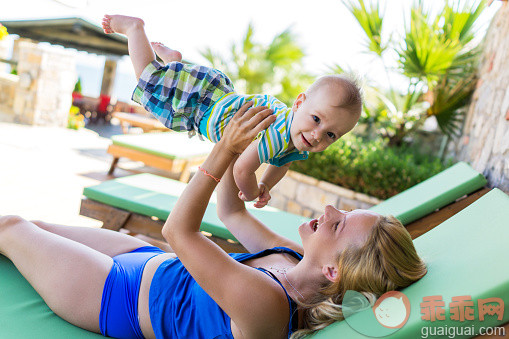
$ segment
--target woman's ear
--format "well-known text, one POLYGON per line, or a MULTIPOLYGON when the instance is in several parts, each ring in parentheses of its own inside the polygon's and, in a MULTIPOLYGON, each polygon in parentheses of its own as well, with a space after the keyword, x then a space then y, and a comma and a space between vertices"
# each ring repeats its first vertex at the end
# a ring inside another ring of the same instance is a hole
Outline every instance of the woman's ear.
POLYGON ((338 273, 338 269, 335 266, 331 265, 324 265, 322 268, 322 272, 327 279, 332 282, 335 282, 337 278, 338 273))
POLYGON ((292 107, 292 110, 295 112, 305 100, 306 98, 306 97, 305 93, 300 93, 296 99, 292 107))

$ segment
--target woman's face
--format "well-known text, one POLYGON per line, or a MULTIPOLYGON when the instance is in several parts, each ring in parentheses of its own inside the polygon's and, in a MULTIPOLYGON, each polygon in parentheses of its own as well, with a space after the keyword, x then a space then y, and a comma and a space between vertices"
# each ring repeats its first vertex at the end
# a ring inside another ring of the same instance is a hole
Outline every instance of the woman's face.
POLYGON ((348 212, 337 209, 328 204, 325 208, 324 215, 303 224, 299 228, 299 233, 301 237, 306 257, 310 255, 322 265, 333 264, 338 254, 348 246, 354 244, 359 246, 363 244, 380 215, 374 212, 366 210, 355 210, 348 212))

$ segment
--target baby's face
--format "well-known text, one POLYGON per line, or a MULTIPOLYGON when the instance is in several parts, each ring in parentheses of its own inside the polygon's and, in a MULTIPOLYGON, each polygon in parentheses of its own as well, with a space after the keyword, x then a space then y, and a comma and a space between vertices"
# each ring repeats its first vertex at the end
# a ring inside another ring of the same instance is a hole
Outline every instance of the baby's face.
POLYGON ((290 132, 292 143, 298 151, 321 152, 353 128, 358 120, 358 116, 342 108, 337 107, 340 101, 338 98, 338 92, 328 87, 324 87, 317 90, 307 97, 302 92, 293 105, 294 117, 290 132))

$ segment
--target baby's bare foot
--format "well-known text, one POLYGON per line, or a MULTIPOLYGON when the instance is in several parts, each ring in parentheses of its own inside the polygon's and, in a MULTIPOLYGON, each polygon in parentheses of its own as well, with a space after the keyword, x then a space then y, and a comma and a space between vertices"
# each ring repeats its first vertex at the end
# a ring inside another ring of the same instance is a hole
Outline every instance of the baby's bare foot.
POLYGON ((144 26, 144 23, 142 19, 136 17, 132 17, 120 15, 105 15, 102 21, 102 25, 104 32, 108 34, 113 33, 118 33, 126 35, 130 29, 134 29, 139 28, 144 26))
POLYGON ((180 52, 176 50, 173 50, 167 47, 163 44, 158 42, 151 42, 151 45, 154 50, 158 56, 162 59, 165 64, 175 61, 179 61, 179 63, 182 59, 182 56, 180 52))

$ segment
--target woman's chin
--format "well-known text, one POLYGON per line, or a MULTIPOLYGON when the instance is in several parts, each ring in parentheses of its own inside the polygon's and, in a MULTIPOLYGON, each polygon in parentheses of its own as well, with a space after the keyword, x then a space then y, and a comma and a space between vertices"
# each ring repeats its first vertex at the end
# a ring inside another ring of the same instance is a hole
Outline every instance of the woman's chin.
POLYGON ((303 244, 304 244, 304 240, 307 238, 307 234, 306 229, 308 227, 307 224, 309 223, 304 223, 298 227, 298 232, 303 244))

